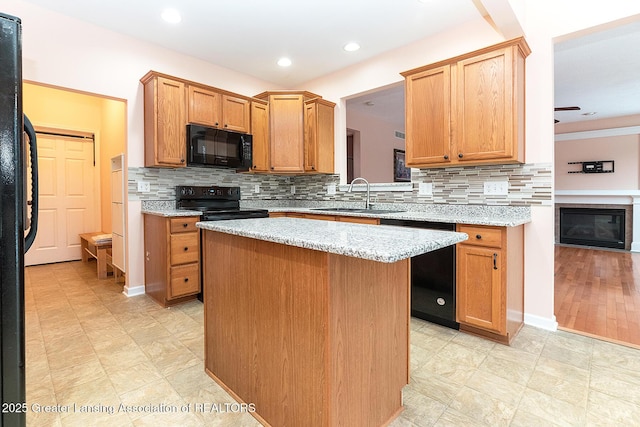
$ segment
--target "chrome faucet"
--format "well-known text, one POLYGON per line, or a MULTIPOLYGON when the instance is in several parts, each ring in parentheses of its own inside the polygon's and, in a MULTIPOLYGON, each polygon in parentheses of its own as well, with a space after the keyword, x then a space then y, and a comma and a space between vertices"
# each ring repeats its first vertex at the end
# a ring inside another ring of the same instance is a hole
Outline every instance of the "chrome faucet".
POLYGON ((367 185, 366 190, 367 190, 366 199, 366 209, 370 209, 371 208, 370 201, 370 185, 368 181, 364 178, 360 177, 356 177, 358 178, 353 179, 351 183, 347 192, 352 192, 352 188, 354 183, 358 180, 362 180, 367 185))

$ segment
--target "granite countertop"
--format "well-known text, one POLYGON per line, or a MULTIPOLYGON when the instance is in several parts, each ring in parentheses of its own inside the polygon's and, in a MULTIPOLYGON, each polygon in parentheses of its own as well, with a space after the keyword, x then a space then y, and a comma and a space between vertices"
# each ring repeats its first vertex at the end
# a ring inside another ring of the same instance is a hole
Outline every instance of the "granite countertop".
MULTIPOLYGON (((309 202, 309 206, 269 206, 265 203, 260 202, 248 204, 240 207, 246 207, 268 209, 269 212, 292 212, 347 216, 420 221, 498 226, 517 226, 531 222, 531 212, 529 207, 496 206, 478 205, 426 205, 404 204, 375 204, 376 212, 369 213, 360 211, 356 212, 328 210, 322 210, 323 207, 328 208, 342 207, 344 205, 333 202, 309 202), (383 213, 385 209, 389 209, 390 213, 383 213)), ((195 211, 176 210, 174 202, 173 207, 157 206, 143 208, 141 213, 166 217, 199 216, 201 212, 195 211)), ((357 207, 351 204, 343 207, 357 207)))
POLYGON ((269 212, 293 212, 362 217, 370 217, 384 219, 391 219, 463 224, 487 225, 492 226, 517 226, 531 222, 530 210, 526 208, 496 207, 460 205, 445 205, 435 209, 423 211, 407 210, 395 207, 389 208, 390 213, 383 213, 379 210, 375 213, 326 210, 319 208, 281 207, 268 207, 269 212))
POLYGON ((465 233, 379 225, 374 225, 282 217, 284 218, 264 218, 233 220, 198 222, 196 226, 203 229, 310 249, 381 262, 391 263, 455 244, 469 238, 465 233))
POLYGON ((140 212, 143 214, 153 215, 165 217, 175 217, 200 216, 202 212, 198 211, 185 210, 171 209, 144 209, 140 212))

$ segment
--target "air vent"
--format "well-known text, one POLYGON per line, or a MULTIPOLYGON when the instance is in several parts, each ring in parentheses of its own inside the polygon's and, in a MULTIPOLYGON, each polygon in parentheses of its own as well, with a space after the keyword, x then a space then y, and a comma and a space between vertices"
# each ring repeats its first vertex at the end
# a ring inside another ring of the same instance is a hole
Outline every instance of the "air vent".
POLYGON ((394 133, 396 138, 403 139, 404 141, 405 137, 405 133, 404 132, 396 131, 394 133))

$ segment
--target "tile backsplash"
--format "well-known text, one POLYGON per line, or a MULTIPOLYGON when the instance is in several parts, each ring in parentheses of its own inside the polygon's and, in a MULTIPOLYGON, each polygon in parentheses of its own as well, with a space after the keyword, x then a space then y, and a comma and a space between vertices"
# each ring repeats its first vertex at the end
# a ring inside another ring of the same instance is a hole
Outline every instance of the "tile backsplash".
MULTIPOLYGON (((371 191, 371 203, 455 204, 521 206, 540 205, 551 206, 552 194, 552 163, 534 164, 478 166, 427 169, 412 169, 412 191, 371 191), (507 181, 509 186, 507 196, 484 195, 484 183, 488 181, 507 181), (433 193, 427 196, 418 194, 419 183, 433 183, 433 193)), ((339 184, 339 175, 310 175, 290 176, 237 173, 230 169, 207 168, 188 168, 172 169, 129 167, 128 172, 128 184, 129 200, 158 201, 175 201, 175 185, 207 185, 240 186, 243 200, 252 202, 263 201, 268 204, 293 205, 305 201, 342 201, 346 202, 363 201, 364 192, 347 193, 339 190, 336 195, 329 195, 327 189, 330 184, 339 184), (137 181, 150 182, 150 192, 138 192, 137 181)))

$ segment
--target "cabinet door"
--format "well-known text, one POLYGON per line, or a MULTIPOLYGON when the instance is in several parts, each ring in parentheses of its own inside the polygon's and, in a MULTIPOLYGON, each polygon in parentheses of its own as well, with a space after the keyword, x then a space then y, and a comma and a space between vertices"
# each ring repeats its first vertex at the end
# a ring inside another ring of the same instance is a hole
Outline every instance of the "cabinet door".
POLYGON ((157 77, 157 118, 156 116, 157 130, 155 152, 156 165, 165 166, 186 166, 186 130, 185 97, 185 88, 184 83, 161 77, 157 77))
POLYGON ((221 120, 221 95, 217 92, 195 86, 189 86, 188 91, 188 122, 213 127, 219 127, 221 120))
POLYGON ((300 172, 304 172, 303 141, 304 137, 303 116, 303 95, 295 95, 285 94, 283 95, 271 95, 269 101, 270 129, 270 170, 273 172, 281 172, 285 173, 300 172))
POLYGON ((265 172, 269 170, 269 104, 254 100, 251 104, 251 132, 253 137, 252 142, 253 145, 252 150, 252 170, 258 172, 265 172))
POLYGON ((457 62, 457 116, 455 138, 456 154, 459 162, 499 159, 510 159, 514 153, 514 136, 513 129, 515 112, 513 102, 513 57, 512 48, 505 48, 457 62))
POLYGON ((407 76, 405 81, 406 101, 406 166, 422 166, 434 164, 446 164, 451 161, 451 67, 447 65, 407 76))
POLYGON ((305 102, 304 111, 304 167, 307 172, 334 173, 334 103, 318 98, 305 102))
POLYGON ((314 172, 316 171, 318 144, 317 104, 314 102, 306 102, 304 106, 304 171, 314 172))
POLYGON ((503 255, 500 249, 459 244, 457 248, 457 279, 456 283, 457 321, 466 324, 501 334, 505 334, 505 297, 501 277, 501 272, 503 268, 503 255))
POLYGON ((248 133, 250 128, 250 102, 247 100, 242 98, 226 95, 222 95, 222 121, 224 129, 244 133, 248 133))

